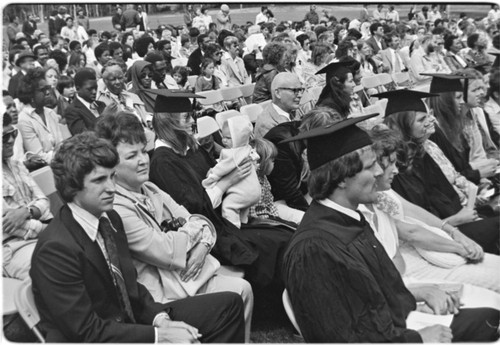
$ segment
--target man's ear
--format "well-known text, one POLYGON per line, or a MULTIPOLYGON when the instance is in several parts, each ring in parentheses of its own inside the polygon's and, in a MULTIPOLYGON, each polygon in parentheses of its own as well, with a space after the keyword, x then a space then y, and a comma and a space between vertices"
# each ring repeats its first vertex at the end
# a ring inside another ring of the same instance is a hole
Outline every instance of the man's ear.
POLYGON ((338 184, 338 188, 345 189, 346 185, 346 181, 344 180, 338 184))

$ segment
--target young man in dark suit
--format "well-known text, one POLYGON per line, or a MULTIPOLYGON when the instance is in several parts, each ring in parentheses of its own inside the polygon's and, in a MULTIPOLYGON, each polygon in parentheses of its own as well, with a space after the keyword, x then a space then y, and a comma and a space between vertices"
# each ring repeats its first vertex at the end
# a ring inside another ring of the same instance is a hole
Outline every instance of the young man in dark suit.
POLYGON ((97 83, 95 73, 92 69, 84 68, 76 73, 74 78, 77 94, 73 103, 66 108, 63 115, 66 120, 69 129, 73 136, 87 130, 93 130, 98 117, 102 114, 106 106, 104 102, 96 101, 97 89, 97 83))
POLYGON ((133 265, 121 219, 113 209, 115 167, 120 159, 116 150, 107 140, 97 138, 93 132, 86 132, 75 136, 63 142, 57 151, 51 164, 57 189, 66 203, 40 237, 34 252, 30 273, 35 301, 41 318, 40 327, 44 333, 47 342, 134 342, 138 343, 167 342, 179 343, 208 342, 244 342, 243 304, 240 296, 233 293, 217 293, 188 298, 165 304, 155 302, 145 287, 137 282, 137 274, 133 265))

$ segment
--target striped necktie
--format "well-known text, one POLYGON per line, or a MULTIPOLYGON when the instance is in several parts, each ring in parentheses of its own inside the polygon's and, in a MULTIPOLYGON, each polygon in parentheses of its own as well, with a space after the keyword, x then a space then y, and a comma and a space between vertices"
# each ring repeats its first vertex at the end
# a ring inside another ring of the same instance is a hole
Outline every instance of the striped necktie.
POLYGON ((135 320, 122 273, 120 269, 120 264, 116 244, 113 235, 114 231, 109 220, 105 217, 101 217, 99 221, 99 225, 98 229, 104 241, 111 267, 111 272, 119 297, 123 309, 131 322, 135 323, 135 320))

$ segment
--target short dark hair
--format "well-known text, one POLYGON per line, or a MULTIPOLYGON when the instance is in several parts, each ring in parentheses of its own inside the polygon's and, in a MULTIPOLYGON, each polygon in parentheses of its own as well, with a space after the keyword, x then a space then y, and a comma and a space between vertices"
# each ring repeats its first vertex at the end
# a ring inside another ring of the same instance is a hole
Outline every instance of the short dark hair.
POLYGON ((84 178, 98 166, 109 168, 115 167, 119 161, 119 155, 114 146, 108 141, 104 139, 98 138, 94 132, 88 131, 76 135, 63 141, 57 150, 50 165, 53 172, 56 189, 59 193, 64 201, 69 202, 73 201, 76 194, 84 188, 84 178))
POLYGON ((74 40, 70 42, 69 45, 69 49, 72 50, 74 50, 79 44, 81 47, 81 43, 79 41, 75 40, 74 40))
POLYGON ((308 182, 308 188, 310 196, 315 200, 321 200, 330 197, 334 191, 346 178, 352 177, 363 170, 363 163, 361 160, 360 155, 364 147, 353 152, 348 153, 334 160, 328 162, 315 169, 311 170, 308 182))
POLYGON ((38 52, 41 50, 46 50, 48 53, 48 49, 44 46, 42 45, 38 45, 33 48, 33 52, 38 58, 38 52))
POLYGON ((310 40, 309 36, 306 34, 301 34, 297 36, 296 39, 300 44, 300 45, 303 49, 304 46, 304 42, 307 40, 310 40))
POLYGON ((369 29, 371 34, 374 35, 374 34, 378 29, 380 27, 384 25, 380 24, 382 23, 376 22, 372 24, 371 24, 369 29))
POLYGON ((143 57, 147 54, 149 45, 152 44, 155 46, 155 43, 153 38, 149 36, 143 36, 135 40, 135 49, 139 57, 143 57))
POLYGON ((459 37, 455 35, 446 35, 444 38, 444 48, 448 51, 451 47, 453 45, 453 41, 459 37))
POLYGON ((95 132, 98 137, 109 141, 116 147, 120 142, 125 143, 134 144, 139 143, 146 144, 146 138, 143 125, 136 116, 128 112, 120 111, 121 112, 107 114, 98 118, 95 128, 95 132))
POLYGON ((479 34, 477 33, 472 33, 467 39, 467 46, 470 48, 474 48, 474 47, 477 42, 479 38, 479 34))
POLYGON ((102 55, 105 51, 109 51, 110 49, 108 44, 106 43, 101 43, 95 47, 94 50, 94 54, 97 60, 99 60, 102 55))
POLYGON ((37 90, 39 81, 45 79, 45 72, 43 68, 36 67, 38 68, 29 69, 26 75, 22 77, 18 89, 18 97, 21 102, 26 105, 31 104, 34 95, 36 90, 37 90))
POLYGON ((166 45, 171 45, 171 41, 169 40, 161 40, 157 42, 157 49, 158 51, 162 51, 166 45))
POLYGON ((115 50, 122 49, 123 52, 123 47, 121 43, 112 41, 114 42, 112 42, 109 43, 110 55, 113 56, 115 50))
POLYGON ((60 76, 58 82, 56 86, 57 91, 61 94, 62 94, 65 88, 69 88, 75 85, 74 79, 69 76, 65 75, 61 75, 63 76, 60 76))
POLYGON ((203 41, 207 36, 208 38, 208 34, 200 34, 199 36, 198 34, 197 40, 198 46, 201 48, 203 41))
POLYGON ((59 68, 59 71, 63 71, 65 70, 68 63, 67 55, 61 50, 57 49, 50 52, 49 53, 49 58, 54 59, 56 62, 59 68))

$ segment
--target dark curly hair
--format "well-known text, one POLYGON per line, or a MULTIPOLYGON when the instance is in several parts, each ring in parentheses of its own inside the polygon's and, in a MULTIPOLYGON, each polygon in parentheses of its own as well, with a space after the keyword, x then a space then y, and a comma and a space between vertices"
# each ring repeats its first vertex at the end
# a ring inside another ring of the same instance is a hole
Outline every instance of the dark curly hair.
POLYGON ((42 67, 39 67, 28 70, 27 74, 21 79, 18 89, 18 98, 23 104, 28 105, 32 103, 35 92, 38 88, 40 80, 45 80, 45 71, 42 67))
POLYGON ((108 141, 104 139, 98 138, 94 132, 87 131, 72 137, 62 142, 55 154, 50 166, 53 172, 56 188, 64 201, 69 202, 73 201, 76 194, 84 188, 84 178, 98 166, 109 168, 115 167, 119 161, 119 155, 114 146, 108 141))

